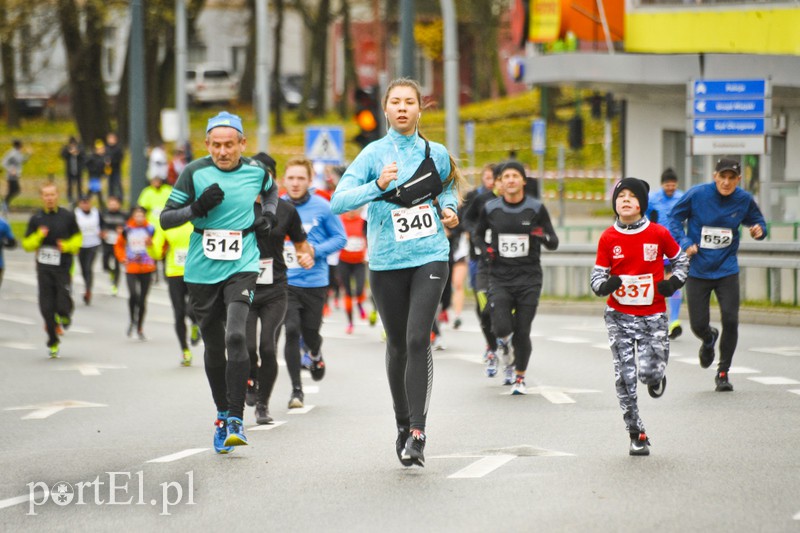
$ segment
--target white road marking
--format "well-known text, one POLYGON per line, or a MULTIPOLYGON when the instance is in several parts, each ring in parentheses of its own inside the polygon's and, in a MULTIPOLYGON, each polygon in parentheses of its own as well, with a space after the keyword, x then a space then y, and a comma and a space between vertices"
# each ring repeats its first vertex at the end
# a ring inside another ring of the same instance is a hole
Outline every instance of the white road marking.
POLYGON ((672 360, 686 364, 699 366, 699 360, 696 356, 692 358, 671 358, 672 360))
POLYGON ((742 367, 734 366, 729 369, 729 373, 734 374, 756 374, 761 373, 761 371, 747 367, 742 367))
POLYGON ((798 512, 798 513, 794 515, 793 520, 797 520, 796 521, 800 520, 800 512, 798 512))
POLYGON ((270 424, 264 425, 258 425, 252 426, 247 428, 247 431, 267 431, 273 429, 282 425, 286 423, 286 421, 275 421, 270 424))
POLYGON ((164 463, 176 461, 199 453, 209 450, 209 448, 193 448, 165 456, 150 460, 146 461, 148 463, 164 463))
POLYGON ((747 378, 747 379, 766 385, 796 385, 800 384, 800 381, 794 380, 794 379, 777 376, 766 376, 764 377, 751 377, 747 378))
POLYGON ((609 347, 608 343, 600 343, 596 344, 593 344, 591 345, 592 347, 601 349, 605 350, 609 350, 610 347, 609 347))
POLYGON ((313 410, 315 406, 311 405, 307 405, 302 408, 294 408, 289 410, 287 414, 293 415, 302 414, 306 414, 312 410, 313 410))
POLYGON ((32 344, 19 342, 5 342, 0 344, 0 346, 12 349, 25 350, 32 350, 36 349, 36 346, 32 344))
POLYGON ((33 411, 20 419, 25 420, 33 420, 44 419, 65 409, 70 408, 105 407, 108 405, 80 401, 66 400, 67 401, 53 402, 46 404, 42 404, 27 406, 5 408, 6 411, 23 410, 31 410, 33 411))
POLYGON ((800 357, 800 346, 786 346, 784 347, 773 347, 755 348, 751 348, 750 351, 765 353, 769 354, 786 356, 795 357, 800 357))
POLYGON ((792 390, 788 390, 788 392, 793 393, 799 395, 800 395, 800 389, 790 389, 792 390))
POLYGON ((514 455, 499 455, 484 457, 464 468, 449 476, 450 479, 481 478, 516 458, 514 455))
POLYGON ((303 392, 306 394, 315 394, 319 393, 320 389, 319 386, 313 385, 307 385, 303 387, 303 392))
POLYGON ((87 362, 83 364, 71 365, 71 366, 52 369, 56 371, 68 371, 77 370, 84 376, 97 376, 101 375, 101 369, 105 370, 108 369, 126 369, 127 367, 123 365, 88 364, 87 362))
POLYGON ((546 340, 568 344, 578 344, 589 343, 590 341, 584 338, 574 337, 570 337, 564 336, 566 337, 546 337, 546 340))
MULTIPOLYGON (((577 402, 567 394, 598 393, 602 392, 598 390, 557 387, 551 386, 535 386, 531 387, 527 387, 526 395, 539 394, 549 401, 554 404, 572 404, 577 402)), ((504 390, 500 395, 509 395, 512 393, 508 390, 504 390)))
POLYGON ((17 316, 4 314, 0 314, 0 320, 18 324, 27 325, 35 325, 36 321, 30 319, 17 316))
POLYGON ((36 490, 33 495, 28 494, 21 496, 10 498, 4 500, 0 500, 0 509, 2 509, 30 501, 31 496, 38 497, 44 494, 42 491, 36 490))

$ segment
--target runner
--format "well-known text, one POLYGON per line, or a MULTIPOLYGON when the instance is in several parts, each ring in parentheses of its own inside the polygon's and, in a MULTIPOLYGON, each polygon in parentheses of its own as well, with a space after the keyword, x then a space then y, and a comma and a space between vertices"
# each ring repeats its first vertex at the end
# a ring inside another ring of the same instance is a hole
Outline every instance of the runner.
POLYGON ((754 239, 764 240, 768 232, 766 222, 752 195, 739 187, 741 180, 741 167, 738 161, 723 157, 715 165, 714 182, 693 186, 673 208, 671 214, 670 231, 690 259, 689 277, 686 281, 688 310, 692 332, 702 341, 699 357, 701 368, 707 368, 714 362, 716 340, 720 338, 720 355, 715 382, 715 390, 721 392, 734 391, 728 375, 738 340, 738 317, 740 302, 739 269, 737 257, 740 225, 749 226, 749 233, 754 239), (710 298, 712 291, 716 296, 721 311, 722 333, 710 326, 710 298), (683 230, 686 221, 688 231, 683 230))
POLYGON ((464 224, 470 235, 471 254, 470 271, 470 277, 476 303, 476 311, 479 319, 482 332, 486 341, 486 347, 483 357, 484 363, 487 363, 486 371, 487 377, 494 377, 497 372, 497 338, 492 329, 490 308, 488 304, 488 291, 489 287, 488 262, 481 249, 480 243, 484 241, 486 236, 476 234, 477 225, 481 214, 487 202, 502 195, 502 185, 500 180, 496 180, 495 172, 500 169, 501 165, 492 165, 485 167, 482 177, 483 186, 475 191, 482 191, 468 199, 468 204, 464 212, 464 224), (491 178, 487 171, 491 171, 491 178), (490 360, 494 362, 489 365, 490 360))
MULTIPOLYGON (((285 320, 286 338, 284 355, 292 383, 292 391, 289 403, 289 408, 300 408, 304 406, 304 396, 300 374, 300 335, 310 352, 310 370, 313 381, 319 381, 324 377, 326 368, 321 351, 322 339, 319 333, 322 322, 323 308, 326 301, 329 284, 329 268, 327 257, 343 248, 347 240, 341 220, 331 212, 330 204, 320 196, 309 192, 314 174, 311 162, 303 158, 294 158, 287 161, 283 181, 287 193, 282 197, 295 207, 302 221, 312 253, 314 266, 308 270, 297 268, 292 260, 287 260, 288 300, 285 320)), ((287 245, 283 253, 290 257, 298 252, 287 245)))
POLYGON ((127 223, 129 215, 121 210, 121 202, 119 198, 115 196, 108 196, 107 208, 101 212, 101 226, 102 250, 103 256, 102 260, 103 266, 103 270, 109 274, 111 285, 112 295, 116 296, 118 292, 120 265, 114 252, 114 247, 119 233, 127 223))
POLYGON ((383 106, 389 127, 387 135, 365 147, 345 172, 332 199, 334 212, 342 213, 368 204, 368 248, 370 252, 370 284, 386 333, 386 366, 397 427, 396 453, 403 466, 424 465, 425 430, 433 376, 433 360, 430 345, 430 334, 439 302, 447 279, 449 246, 443 227, 457 226, 457 187, 464 180, 444 146, 430 142, 417 132, 421 113, 421 90, 417 81, 402 78, 390 82, 383 100, 383 106), (440 220, 432 201, 437 199, 443 213, 440 220))
MULTIPOLYGON (((512 385, 511 395, 526 394, 525 376, 532 350, 530 335, 532 322, 535 317, 542 288, 543 276, 540 259, 542 245, 549 250, 557 249, 559 242, 546 208, 540 201, 525 193, 525 171, 521 164, 515 161, 510 161, 503 164, 498 172, 504 195, 487 202, 481 213, 475 233, 480 236, 491 232, 490 245, 483 239, 478 239, 478 244, 489 265, 489 287, 488 296, 492 325, 498 340, 498 347, 505 366, 504 385, 512 385), (513 343, 513 354, 509 350, 513 343)), ((487 362, 487 375, 493 376, 492 366, 496 368, 497 360, 496 356, 487 362)))
POLYGON ((16 247, 17 243, 10 226, 4 219, 0 218, 0 287, 2 285, 4 266, 3 248, 12 249, 16 247))
POLYGON ((127 336, 131 337, 135 329, 140 340, 146 340, 143 328, 144 318, 146 310, 146 302, 155 268, 153 241, 155 229, 146 219, 146 210, 140 206, 135 206, 131 211, 131 216, 127 224, 119 234, 115 246, 115 254, 119 262, 125 265, 127 283, 129 295, 129 325, 127 329, 127 336))
POLYGON ((74 210, 76 221, 82 234, 82 244, 78 256, 85 287, 83 298, 85 305, 90 305, 92 296, 93 280, 93 268, 96 257, 101 245, 101 234, 102 220, 98 208, 91 206, 91 196, 84 195, 78 200, 78 205, 74 210))
MULTIPOLYGON (((247 347, 250 358, 250 378, 258 387, 254 387, 255 403, 255 415, 257 424, 270 424, 273 420, 269 413, 269 401, 278 374, 277 355, 277 338, 286 313, 288 296, 286 265, 284 257, 284 241, 288 238, 293 243, 296 254, 289 256, 292 268, 310 268, 314 265, 313 250, 307 241, 307 236, 297 211, 291 203, 281 199, 277 208, 277 223, 272 229, 268 238, 259 236, 258 243, 260 254, 260 270, 254 298, 247 321, 247 347), (261 325, 261 333, 259 342, 257 331, 259 320, 261 325)), ((272 170, 275 165, 274 160, 264 153, 260 153, 253 157, 272 170)))
POLYGON ((649 185, 645 181, 629 177, 620 181, 613 190, 612 204, 617 219, 613 226, 604 231, 599 240, 596 262, 591 275, 591 289, 599 296, 608 296, 605 314, 605 321, 614 362, 617 395, 630 439, 629 454, 636 456, 649 455, 650 442, 640 416, 637 401, 637 379, 647 385, 649 395, 657 399, 663 395, 667 382, 665 372, 669 356, 669 342, 665 300, 685 283, 689 260, 664 227, 650 222, 644 214, 647 210, 649 185), (665 281, 662 258, 668 257, 673 268, 673 275, 665 281))
POLYGON ((73 263, 73 256, 79 252, 82 240, 79 228, 72 212, 58 206, 58 189, 54 183, 47 183, 39 187, 43 208, 31 216, 22 245, 26 251, 36 252, 36 267, 39 292, 38 299, 40 312, 45 322, 45 327, 48 337, 47 344, 51 358, 58 358, 60 348, 59 335, 70 326, 74 306, 71 294, 71 270, 73 263))
POLYGON ((191 329, 190 339, 193 346, 198 344, 200 339, 199 329, 188 293, 188 288, 184 279, 185 265, 193 228, 192 224, 188 223, 167 230, 156 229, 153 241, 154 260, 165 260, 165 268, 169 294, 173 310, 175 325, 175 330, 182 352, 181 365, 190 367, 193 357, 187 341, 187 334, 186 319, 190 319, 191 329))
MULTIPOLYGON (((649 198, 647 215, 648 219, 669 229, 671 220, 671 211, 674 206, 683 196, 684 192, 678 189, 678 178, 673 168, 668 168, 661 174, 661 188, 650 194, 649 198)), ((676 339, 683 333, 679 318, 682 299, 682 292, 679 288, 668 300, 669 322, 669 339, 676 339)), ((672 274, 669 259, 664 259, 665 274, 667 278, 672 274)))
POLYGON ((246 384, 250 365, 246 344, 246 320, 254 294, 259 267, 258 260, 259 254, 254 232, 266 236, 274 225, 277 202, 277 189, 265 166, 241 155, 247 144, 240 118, 227 112, 222 112, 208 120, 206 131, 206 146, 210 155, 190 163, 180 175, 160 219, 162 229, 169 229, 191 221, 195 228, 190 240, 184 275, 205 346, 204 360, 206 373, 217 410, 213 443, 216 452, 223 454, 232 451, 234 446, 248 444, 242 423, 246 384), (263 214, 257 218, 252 205, 260 194, 263 214))
MULTIPOLYGON (((157 229, 161 229, 160 222, 160 215, 166 204, 172 192, 172 186, 166 184, 163 175, 160 173, 150 174, 150 185, 144 188, 140 194, 137 203, 146 209, 148 214, 147 219, 150 224, 157 229)), ((158 283, 160 269, 165 271, 165 266, 162 261, 162 269, 157 268, 155 276, 156 283, 158 283)))
POLYGON ((363 305, 365 297, 366 266, 364 262, 367 254, 366 221, 362 216, 363 210, 359 209, 346 212, 340 216, 347 236, 347 243, 340 253, 338 269, 338 278, 344 289, 344 306, 348 323, 345 330, 346 334, 352 334, 354 329, 353 312, 353 302, 354 298, 361 320, 367 320, 367 315, 363 305))

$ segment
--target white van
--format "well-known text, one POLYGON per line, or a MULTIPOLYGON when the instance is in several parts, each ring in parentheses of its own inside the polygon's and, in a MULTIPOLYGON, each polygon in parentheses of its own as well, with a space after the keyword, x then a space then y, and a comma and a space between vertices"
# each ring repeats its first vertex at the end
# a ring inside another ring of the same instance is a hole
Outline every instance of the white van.
POLYGON ((238 81, 225 67, 207 64, 202 64, 186 71, 186 89, 190 104, 200 104, 221 102, 232 103, 237 99, 239 86, 238 81))

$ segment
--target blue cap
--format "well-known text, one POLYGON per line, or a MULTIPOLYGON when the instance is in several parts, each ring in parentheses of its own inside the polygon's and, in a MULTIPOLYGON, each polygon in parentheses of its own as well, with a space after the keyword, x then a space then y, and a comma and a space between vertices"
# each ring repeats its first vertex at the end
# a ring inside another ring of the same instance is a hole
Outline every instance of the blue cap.
POLYGON ((226 111, 222 111, 217 115, 209 119, 207 125, 206 134, 214 128, 222 126, 234 128, 234 129, 243 134, 243 130, 241 118, 238 116, 230 113, 226 111))

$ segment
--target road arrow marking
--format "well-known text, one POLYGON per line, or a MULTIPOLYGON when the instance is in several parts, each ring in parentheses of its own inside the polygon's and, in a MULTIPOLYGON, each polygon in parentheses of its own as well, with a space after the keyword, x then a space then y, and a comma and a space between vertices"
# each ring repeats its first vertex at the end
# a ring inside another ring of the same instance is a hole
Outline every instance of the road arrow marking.
POLYGON ((0 343, 0 347, 1 346, 12 349, 23 350, 32 350, 37 349, 35 345, 27 343, 15 342, 3 342, 5 343, 0 343))
POLYGON ((148 463, 164 463, 176 461, 205 451, 209 450, 209 448, 197 448, 193 449, 189 449, 169 455, 146 461, 148 463))
POLYGON ((800 512, 798 512, 798 513, 794 515, 793 520, 797 521, 800 520, 800 512))
POLYGON ((101 369, 105 370, 110 369, 126 369, 127 367, 123 365, 90 364, 87 363, 83 364, 79 364, 53 369, 57 371, 68 371, 77 370, 84 376, 97 376, 101 375, 101 369))
POLYGON ((66 400, 67 401, 53 402, 46 404, 5 408, 6 411, 23 410, 31 410, 33 411, 20 419, 24 420, 37 420, 47 418, 67 408, 107 407, 107 405, 80 401, 66 400))
POLYGON ((481 478, 516 458, 514 455, 499 455, 484 457, 462 469, 449 476, 450 479, 481 478))
POLYGON ((800 395, 800 389, 793 389, 788 391, 788 392, 793 393, 799 395, 800 395))
MULTIPOLYGON (((599 393, 602 391, 589 389, 582 389, 562 387, 546 386, 535 386, 531 387, 527 387, 527 395, 538 394, 554 404, 568 404, 577 403, 567 394, 599 393)), ((512 391, 503 391, 500 395, 510 395, 512 391)))
POLYGON ((563 337, 547 337, 546 340, 568 344, 582 344, 592 342, 586 339, 577 337, 571 337, 565 336, 563 337))
POLYGON ((2 509, 23 503, 26 503, 30 501, 31 497, 40 497, 45 493, 40 490, 36 490, 33 495, 29 494, 6 499, 0 501, 0 509, 2 509))

